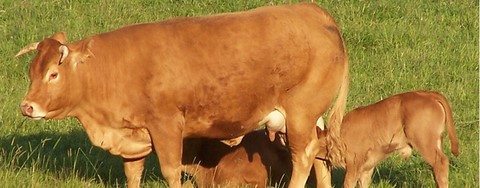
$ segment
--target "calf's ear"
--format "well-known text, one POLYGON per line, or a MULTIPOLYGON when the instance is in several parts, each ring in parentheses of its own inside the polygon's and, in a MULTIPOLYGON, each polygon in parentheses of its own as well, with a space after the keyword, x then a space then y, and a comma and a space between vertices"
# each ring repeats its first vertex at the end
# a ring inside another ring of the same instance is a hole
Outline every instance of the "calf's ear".
POLYGON ((65 44, 67 39, 66 38, 66 34, 63 32, 60 32, 56 33, 50 38, 56 40, 62 44, 65 44))

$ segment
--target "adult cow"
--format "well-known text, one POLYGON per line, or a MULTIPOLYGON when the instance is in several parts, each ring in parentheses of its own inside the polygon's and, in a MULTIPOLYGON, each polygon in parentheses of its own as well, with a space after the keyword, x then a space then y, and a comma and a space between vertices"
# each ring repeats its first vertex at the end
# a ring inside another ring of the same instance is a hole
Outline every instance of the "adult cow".
POLYGON ((39 51, 31 64, 29 74, 31 82, 29 90, 21 105, 23 115, 36 119, 61 119, 67 116, 78 118, 93 144, 123 158, 129 187, 139 186, 145 157, 154 147, 160 161, 162 174, 171 187, 180 187, 182 139, 188 137, 203 137, 223 139, 230 139, 244 135, 258 127, 260 122, 268 124, 271 112, 280 112, 286 119, 288 143, 292 153, 293 171, 289 187, 304 186, 319 146, 314 122, 329 108, 338 92, 338 96, 329 116, 329 156, 333 162, 341 160, 343 146, 339 136, 339 128, 344 112, 348 87, 348 67, 346 49, 337 25, 332 17, 316 4, 306 3, 293 5, 271 6, 238 13, 230 13, 211 16, 173 19, 160 22, 134 25, 121 28, 117 30, 88 37, 82 40, 67 44, 65 34, 59 33, 38 43, 31 44, 19 52, 17 56, 32 50, 39 51))

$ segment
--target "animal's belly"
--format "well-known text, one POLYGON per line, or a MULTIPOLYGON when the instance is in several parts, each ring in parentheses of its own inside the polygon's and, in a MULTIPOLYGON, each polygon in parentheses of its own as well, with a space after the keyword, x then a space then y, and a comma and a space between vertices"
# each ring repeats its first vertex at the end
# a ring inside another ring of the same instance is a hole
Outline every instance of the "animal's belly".
POLYGON ((259 120, 254 120, 257 118, 245 119, 216 119, 212 120, 207 118, 204 119, 200 118, 199 119, 188 121, 185 126, 186 126, 185 133, 184 135, 187 137, 202 137, 224 139, 229 139, 244 135, 249 132, 256 129, 258 125, 259 120))
POLYGON ((230 139, 245 135, 246 134, 265 125, 277 128, 280 130, 285 130, 285 116, 283 110, 280 108, 276 108, 273 106, 269 106, 265 108, 260 108, 253 111, 248 115, 238 115, 239 117, 232 116, 228 118, 218 119, 198 118, 194 120, 187 121, 186 127, 186 137, 205 137, 223 139, 230 139))

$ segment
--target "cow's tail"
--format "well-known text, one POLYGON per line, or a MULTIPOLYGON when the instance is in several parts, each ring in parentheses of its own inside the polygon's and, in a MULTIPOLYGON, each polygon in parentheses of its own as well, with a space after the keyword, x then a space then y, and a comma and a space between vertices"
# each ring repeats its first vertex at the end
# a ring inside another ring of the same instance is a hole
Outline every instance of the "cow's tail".
POLYGON ((341 167, 345 167, 345 154, 346 146, 341 137, 341 126, 346 107, 347 97, 349 85, 349 70, 348 59, 345 52, 344 67, 343 76, 340 88, 335 102, 330 111, 328 115, 328 132, 326 136, 327 146, 327 158, 334 166, 341 167))
POLYGON ((445 114, 445 124, 447 131, 448 136, 451 144, 451 151, 454 156, 458 156, 459 154, 459 143, 454 126, 453 119, 453 114, 450 106, 446 98, 442 95, 438 93, 436 93, 437 95, 436 100, 443 106, 445 114))

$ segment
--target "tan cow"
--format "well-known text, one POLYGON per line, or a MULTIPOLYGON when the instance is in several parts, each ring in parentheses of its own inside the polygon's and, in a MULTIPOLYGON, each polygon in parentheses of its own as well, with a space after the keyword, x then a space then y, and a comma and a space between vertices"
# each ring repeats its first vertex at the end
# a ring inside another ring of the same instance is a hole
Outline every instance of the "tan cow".
POLYGON ((343 116, 348 88, 348 67, 346 49, 337 25, 332 17, 315 3, 305 3, 292 5, 270 6, 242 12, 199 17, 172 19, 156 23, 137 24, 89 37, 69 44, 62 32, 40 42, 29 45, 20 51, 17 56, 36 49, 37 53, 30 66, 30 88, 21 105, 22 114, 34 119, 61 119, 65 117, 75 117, 81 122, 93 144, 123 158, 129 187, 139 187, 145 158, 154 147, 159 159, 162 174, 171 187, 180 187, 182 147, 182 138, 201 137, 221 139, 232 139, 246 134, 259 127, 259 123, 269 123, 268 114, 278 110, 285 117, 289 147, 292 152, 293 172, 289 187, 299 187, 304 185, 319 147, 315 130, 315 122, 337 99, 329 115, 330 132, 327 136, 328 140, 329 157, 334 163, 342 161, 343 144, 340 139, 340 126, 343 116))
POLYGON ((448 158, 442 151, 442 136, 446 125, 448 135, 450 140, 452 153, 456 156, 459 154, 458 145, 458 141, 453 124, 453 118, 451 109, 445 97, 436 92, 424 91, 415 91, 400 94, 393 96, 371 105, 358 108, 348 113, 344 118, 341 130, 341 135, 347 145, 346 162, 346 174, 344 182, 344 187, 354 187, 358 184, 361 187, 368 187, 375 166, 383 159, 387 157, 393 152, 398 151, 406 159, 410 156, 413 148, 417 149, 425 161, 432 167, 437 187, 448 187, 448 178, 449 162, 448 158))

